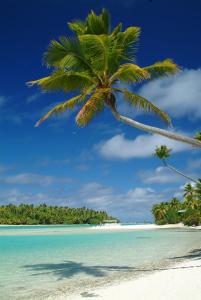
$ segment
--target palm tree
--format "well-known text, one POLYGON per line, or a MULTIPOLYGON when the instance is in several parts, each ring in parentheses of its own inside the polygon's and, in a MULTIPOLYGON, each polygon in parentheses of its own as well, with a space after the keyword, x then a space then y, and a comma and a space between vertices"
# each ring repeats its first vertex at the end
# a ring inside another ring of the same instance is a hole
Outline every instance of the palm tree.
POLYGON ((196 182, 196 180, 191 178, 175 168, 171 165, 167 163, 166 159, 169 157, 172 150, 165 145, 161 145, 161 146, 156 147, 154 154, 157 157, 161 160, 164 166, 173 171, 189 180, 194 181, 192 182, 196 182))
POLYGON ((179 200, 180 199, 178 199, 175 197, 174 197, 170 200, 169 205, 170 208, 174 208, 178 211, 181 207, 181 204, 179 200))
POLYGON ((166 215, 169 208, 169 206, 168 202, 161 202, 158 204, 153 205, 152 209, 152 213, 153 213, 156 220, 160 220, 165 218, 166 215))
POLYGON ((70 92, 79 91, 79 94, 57 105, 39 120, 36 124, 36 127, 51 116, 84 104, 76 116, 76 121, 79 126, 84 126, 88 124, 96 114, 102 111, 106 107, 110 108, 115 118, 120 121, 134 127, 151 133, 155 133, 175 140, 185 142, 195 146, 201 147, 201 142, 195 139, 181 135, 155 127, 143 124, 122 115, 117 110, 116 95, 122 94, 125 101, 136 108, 156 114, 167 124, 171 123, 169 116, 164 112, 148 100, 137 94, 132 92, 125 88, 120 88, 118 83, 138 83, 145 80, 171 75, 179 72, 179 67, 170 59, 163 60, 146 67, 141 67, 135 64, 135 57, 136 47, 140 33, 140 27, 129 27, 124 31, 122 31, 122 23, 118 24, 113 30, 110 30, 110 15, 104 8, 101 14, 97 15, 92 11, 87 17, 85 21, 80 21, 68 23, 69 28, 73 31, 75 37, 68 37, 64 36, 56 40, 52 40, 47 49, 44 56, 44 60, 47 66, 53 70, 49 76, 36 80, 28 82, 29 86, 36 85, 40 86, 45 91, 59 91, 70 92))

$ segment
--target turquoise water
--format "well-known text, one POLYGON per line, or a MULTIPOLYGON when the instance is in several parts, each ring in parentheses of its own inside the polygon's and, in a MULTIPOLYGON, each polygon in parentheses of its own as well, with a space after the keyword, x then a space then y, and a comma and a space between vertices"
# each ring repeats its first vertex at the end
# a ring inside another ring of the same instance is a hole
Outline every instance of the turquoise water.
POLYGON ((190 250, 201 247, 201 231, 197 230, 176 229, 148 230, 130 231, 132 230, 113 231, 107 232, 91 230, 89 226, 8 226, 4 227, 0 227, 0 300, 21 299, 45 299, 50 296, 54 299, 58 295, 81 292, 90 287, 108 284, 114 281, 135 277, 170 264, 175 262, 176 257, 184 256, 190 250))

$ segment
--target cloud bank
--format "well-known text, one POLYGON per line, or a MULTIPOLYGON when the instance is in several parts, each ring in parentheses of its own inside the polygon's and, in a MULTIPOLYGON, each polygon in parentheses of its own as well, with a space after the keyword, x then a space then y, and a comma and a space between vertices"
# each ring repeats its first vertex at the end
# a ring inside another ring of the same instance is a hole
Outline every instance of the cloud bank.
POLYGON ((21 174, 12 175, 8 175, 0 177, 0 183, 13 184, 33 185, 48 186, 54 184, 66 184, 72 181, 70 178, 64 177, 60 177, 45 175, 38 174, 32 173, 19 173, 21 174))
POLYGON ((193 70, 185 70, 176 76, 159 79, 146 83, 139 89, 138 93, 144 97, 152 101, 156 104, 162 109, 168 112, 172 116, 177 118, 186 117, 191 121, 197 119, 197 120, 201 118, 201 69, 193 70))
POLYGON ((177 174, 165 167, 157 167, 156 169, 150 170, 144 170, 139 173, 139 176, 143 182, 143 183, 154 184, 156 183, 159 184, 175 183, 180 182, 186 182, 187 180, 183 177, 177 174))
POLYGON ((156 134, 151 135, 147 134, 137 136, 134 140, 126 139, 124 135, 117 135, 107 140, 96 146, 96 148, 102 157, 109 159, 123 159, 140 158, 152 156, 157 145, 158 146, 164 144, 174 150, 174 152, 178 152, 185 151, 190 149, 189 145, 172 140, 156 134))

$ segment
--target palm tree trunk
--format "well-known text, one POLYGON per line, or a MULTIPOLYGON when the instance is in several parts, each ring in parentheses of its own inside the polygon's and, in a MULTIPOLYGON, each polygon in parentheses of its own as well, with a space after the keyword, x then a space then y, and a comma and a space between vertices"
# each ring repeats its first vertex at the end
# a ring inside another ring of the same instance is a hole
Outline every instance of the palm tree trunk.
POLYGON ((166 167, 180 175, 186 178, 187 179, 188 179, 196 183, 197 181, 194 179, 193 179, 190 177, 186 175, 172 166, 168 164, 165 160, 162 160, 165 167, 166 167))
POLYGON ((128 117, 126 117, 118 113, 115 107, 111 107, 110 105, 110 107, 115 118, 120 121, 126 124, 136 128, 147 132, 152 133, 158 134, 174 140, 182 142, 201 148, 201 141, 185 136, 172 132, 155 127, 147 125, 144 124, 136 121, 128 117))

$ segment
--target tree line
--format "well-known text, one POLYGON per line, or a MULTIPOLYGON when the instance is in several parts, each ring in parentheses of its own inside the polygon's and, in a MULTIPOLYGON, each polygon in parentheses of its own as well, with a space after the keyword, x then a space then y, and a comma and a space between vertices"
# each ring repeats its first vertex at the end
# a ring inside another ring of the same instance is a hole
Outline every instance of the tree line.
POLYGON ((152 206, 152 213, 155 219, 155 223, 159 225, 168 224, 174 224, 182 222, 186 225, 190 226, 195 225, 201 225, 201 179, 198 179, 196 183, 193 185, 189 183, 185 185, 183 197, 181 201, 174 196, 169 202, 161 202, 152 206))
POLYGON ((104 211, 99 211, 88 209, 84 207, 80 208, 74 208, 53 206, 49 206, 45 204, 42 204, 38 206, 24 204, 16 205, 11 204, 7 205, 0 206, 0 224, 17 225, 27 225, 50 224, 100 224, 105 220, 109 220, 116 219, 110 216, 104 211))

